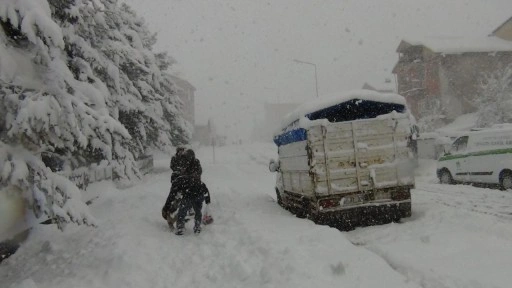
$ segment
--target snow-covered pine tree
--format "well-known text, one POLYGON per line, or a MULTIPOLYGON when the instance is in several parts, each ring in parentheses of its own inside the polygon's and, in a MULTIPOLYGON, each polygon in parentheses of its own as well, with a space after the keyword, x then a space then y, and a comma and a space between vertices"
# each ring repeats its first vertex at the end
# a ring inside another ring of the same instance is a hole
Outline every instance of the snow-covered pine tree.
MULTIPOLYGON (((173 83, 169 81, 169 77, 165 72, 175 61, 165 53, 153 53, 153 47, 156 42, 156 34, 150 33, 143 19, 138 17, 132 9, 127 4, 121 4, 119 14, 123 23, 128 23, 128 27, 122 31, 124 36, 129 42, 131 47, 137 50, 143 57, 145 65, 145 71, 139 77, 137 81, 132 80, 134 84, 141 96, 144 107, 142 110, 146 125, 147 134, 146 139, 146 146, 153 148, 160 148, 188 143, 190 139, 192 128, 188 122, 186 122, 182 116, 181 102, 175 94, 173 83)), ((116 0, 104 0, 108 2, 112 1, 117 2, 116 0)), ((131 75, 128 71, 127 75, 131 75)))
POLYGON ((124 179, 140 177, 134 158, 144 153, 147 148, 163 148, 171 144, 182 144, 188 141, 190 133, 189 125, 180 114, 180 102, 174 94, 173 86, 164 71, 172 62, 171 58, 151 52, 157 36, 150 33, 141 19, 126 5, 119 6, 115 0, 3 0, 0 5, 0 187, 15 185, 22 192, 37 216, 48 215, 62 228, 66 222, 93 223, 85 205, 81 202, 78 188, 66 179, 52 172, 41 160, 43 153, 52 152, 75 162, 86 164, 106 159, 112 163, 116 175, 124 179))
MULTIPOLYGON (((87 1, 83 0, 68 0, 72 7, 64 8, 60 20, 65 32, 65 40, 69 42, 68 54, 72 54, 79 67, 78 73, 90 73, 105 83, 110 95, 106 100, 111 114, 125 126, 133 138, 125 145, 137 158, 149 148, 164 149, 172 144, 188 142, 189 127, 182 119, 179 100, 162 72, 174 61, 163 54, 156 54, 151 50, 156 40, 155 34, 151 34, 142 20, 125 4, 120 5, 114 0, 87 1)), ((50 2, 60 3, 60 0, 50 0, 50 2)), ((62 8, 55 5, 55 12, 62 8)))
POLYGON ((512 123, 512 65, 508 65, 498 69, 491 73, 485 73, 481 76, 480 83, 480 96, 473 100, 474 107, 477 107, 477 127, 488 127, 494 124, 508 123, 512 123))
POLYGON ((93 224, 94 220, 89 214, 86 205, 82 202, 78 188, 67 179, 51 171, 41 160, 41 153, 59 150, 60 153, 81 154, 87 151, 99 151, 107 160, 112 154, 112 136, 116 134, 129 140, 130 136, 122 125, 109 115, 103 95, 105 91, 103 86, 93 81, 75 79, 74 74, 70 71, 64 51, 65 45, 61 28, 52 20, 50 6, 46 0, 37 1, 27 0, 3 0, 0 5, 0 187, 16 186, 33 209, 36 216, 48 215, 62 229, 67 222, 93 224))
POLYGON ((41 160, 43 153, 52 152, 69 160, 86 164, 106 159, 112 163, 116 176, 125 179, 140 177, 134 158, 142 154, 149 148, 163 148, 188 142, 191 128, 181 115, 180 102, 174 92, 174 87, 165 71, 174 61, 164 53, 155 54, 152 50, 157 35, 149 33, 143 21, 126 5, 119 6, 116 0, 5 0, 0 3, 0 131, 0 187, 13 185, 19 188, 12 191, 21 191, 38 216, 45 214, 56 220, 61 228, 65 222, 92 223, 86 207, 79 199, 78 189, 66 179, 52 172, 41 160))

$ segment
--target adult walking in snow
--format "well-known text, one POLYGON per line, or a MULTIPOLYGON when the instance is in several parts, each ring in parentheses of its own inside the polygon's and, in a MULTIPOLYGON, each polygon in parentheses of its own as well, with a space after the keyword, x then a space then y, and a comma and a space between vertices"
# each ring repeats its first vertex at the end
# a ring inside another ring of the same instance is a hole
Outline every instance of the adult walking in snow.
POLYGON ((184 168, 185 162, 184 164, 184 159, 183 155, 185 151, 184 147, 181 146, 176 148, 176 153, 171 159, 170 165, 170 169, 172 170, 171 178, 171 182, 179 176, 181 172, 184 168))
POLYGON ((172 182, 171 193, 173 195, 181 194, 181 198, 179 201, 177 217, 176 230, 175 235, 182 235, 185 227, 185 218, 188 211, 192 208, 195 214, 194 233, 201 233, 202 208, 203 202, 205 199, 203 184, 201 180, 202 169, 199 160, 195 158, 195 154, 193 150, 189 149, 183 153, 184 167, 179 176, 172 182))
MULTIPOLYGON (((176 213, 178 208, 180 195, 171 192, 172 186, 171 188, 165 204, 162 209, 162 217, 167 221, 169 226, 171 230, 174 230, 174 224, 176 221, 176 213)), ((172 171, 171 178, 171 185, 174 180, 181 175, 182 170, 184 169, 186 165, 183 155, 186 149, 182 146, 176 148, 176 153, 171 159, 170 163, 170 167, 172 171)))

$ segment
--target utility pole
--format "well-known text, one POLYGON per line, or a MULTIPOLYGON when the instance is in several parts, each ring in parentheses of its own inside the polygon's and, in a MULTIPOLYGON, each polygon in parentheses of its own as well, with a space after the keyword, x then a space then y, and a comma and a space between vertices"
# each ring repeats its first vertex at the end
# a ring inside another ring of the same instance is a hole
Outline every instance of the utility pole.
POLYGON ((208 121, 208 127, 210 142, 212 146, 212 151, 213 163, 214 165, 216 161, 215 156, 215 135, 215 131, 213 122, 211 118, 208 121))

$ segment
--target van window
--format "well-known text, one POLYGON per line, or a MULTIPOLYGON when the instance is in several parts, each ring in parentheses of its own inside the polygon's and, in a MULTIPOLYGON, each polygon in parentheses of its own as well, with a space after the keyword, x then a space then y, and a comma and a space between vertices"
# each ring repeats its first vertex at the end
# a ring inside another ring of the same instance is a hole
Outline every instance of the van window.
POLYGON ((467 147, 468 137, 469 136, 465 136, 458 138, 452 145, 451 153, 461 153, 465 151, 467 147))

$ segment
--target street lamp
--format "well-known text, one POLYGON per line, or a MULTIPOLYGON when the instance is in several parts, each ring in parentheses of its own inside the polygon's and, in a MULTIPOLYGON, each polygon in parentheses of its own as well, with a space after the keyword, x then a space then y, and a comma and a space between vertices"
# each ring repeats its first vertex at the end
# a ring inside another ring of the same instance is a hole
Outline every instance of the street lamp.
POLYGON ((317 98, 319 98, 318 91, 318 83, 317 72, 317 68, 316 64, 310 62, 302 61, 297 59, 293 59, 294 62, 304 64, 310 65, 314 66, 315 72, 315 82, 316 94, 317 98))

